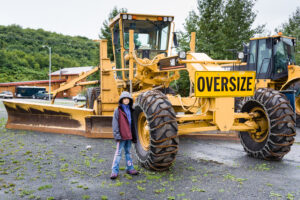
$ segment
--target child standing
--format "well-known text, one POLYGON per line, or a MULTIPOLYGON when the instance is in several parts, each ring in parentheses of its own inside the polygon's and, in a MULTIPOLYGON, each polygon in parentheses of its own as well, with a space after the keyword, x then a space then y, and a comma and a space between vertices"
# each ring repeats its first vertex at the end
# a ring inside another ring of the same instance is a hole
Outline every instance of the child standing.
POLYGON ((136 144, 136 134, 132 116, 133 108, 132 110, 133 100, 129 93, 125 91, 121 94, 118 108, 115 109, 112 123, 114 139, 116 140, 117 146, 112 166, 112 172, 110 178, 115 180, 118 176, 119 170, 119 164, 122 156, 122 152, 123 148, 125 152, 126 166, 126 173, 133 175, 137 175, 139 172, 134 169, 133 165, 130 151, 132 142, 136 144))

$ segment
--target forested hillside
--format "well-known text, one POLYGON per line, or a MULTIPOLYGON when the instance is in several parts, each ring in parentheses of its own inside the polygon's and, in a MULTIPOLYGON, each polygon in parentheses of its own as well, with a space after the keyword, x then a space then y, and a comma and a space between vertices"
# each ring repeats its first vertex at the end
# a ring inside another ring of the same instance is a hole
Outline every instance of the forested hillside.
POLYGON ((2 26, 0 24, 0 82, 24 81, 31 80, 39 80, 48 79, 49 61, 49 53, 48 48, 43 47, 43 44, 52 47, 52 71, 58 70, 61 68, 79 66, 94 66, 98 65, 99 59, 99 50, 98 43, 84 37, 79 36, 73 37, 46 31, 42 29, 35 30, 33 29, 24 29, 18 25, 2 26))

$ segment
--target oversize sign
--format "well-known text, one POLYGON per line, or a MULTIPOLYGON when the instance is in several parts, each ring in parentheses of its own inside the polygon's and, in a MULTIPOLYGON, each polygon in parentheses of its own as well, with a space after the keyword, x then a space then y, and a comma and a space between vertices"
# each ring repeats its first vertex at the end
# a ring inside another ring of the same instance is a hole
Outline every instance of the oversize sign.
POLYGON ((255 71, 196 71, 195 74, 195 97, 234 97, 253 96, 255 89, 255 71))

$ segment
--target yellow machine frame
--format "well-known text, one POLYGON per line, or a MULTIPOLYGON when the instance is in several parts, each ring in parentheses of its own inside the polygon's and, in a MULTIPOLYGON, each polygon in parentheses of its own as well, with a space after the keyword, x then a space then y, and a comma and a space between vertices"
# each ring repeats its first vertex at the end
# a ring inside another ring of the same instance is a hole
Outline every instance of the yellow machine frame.
MULTIPOLYGON (((110 124, 114 110, 118 105, 119 96, 122 91, 127 90, 132 90, 132 86, 140 88, 131 92, 134 99, 141 93, 153 89, 153 87, 161 88, 162 87, 166 88, 174 80, 180 79, 179 70, 188 70, 191 83, 194 84, 194 75, 196 71, 207 71, 212 68, 219 68, 221 64, 225 64, 230 63, 239 64, 240 60, 213 60, 203 53, 195 53, 195 33, 191 33, 190 50, 187 54, 186 59, 178 59, 178 63, 187 67, 185 68, 172 69, 161 71, 158 66, 160 60, 167 58, 164 54, 159 54, 152 60, 138 58, 134 49, 134 32, 130 29, 129 36, 129 53, 122 62, 122 69, 115 69, 113 65, 107 56, 107 40, 100 40, 100 65, 67 84, 63 85, 58 89, 53 92, 54 96, 52 103, 58 93, 75 86, 79 81, 96 72, 100 71, 100 85, 101 91, 99 96, 94 103, 94 109, 85 109, 77 110, 76 114, 70 111, 64 111, 68 114, 68 118, 75 118, 80 115, 80 126, 76 127, 76 131, 53 124, 44 126, 34 126, 32 123, 19 125, 16 119, 21 119, 11 114, 9 116, 7 128, 19 128, 33 130, 56 132, 60 132, 72 134, 78 134, 90 137, 112 138, 112 132, 110 124), (129 78, 121 80, 114 77, 114 73, 118 71, 129 72, 129 78), (125 60, 129 60, 129 67, 125 68, 125 60)), ((197 98, 192 93, 190 97, 183 97, 170 95, 166 95, 177 113, 187 113, 185 114, 177 114, 176 119, 178 123, 178 135, 184 135, 197 132, 197 133, 209 131, 247 131, 255 133, 258 126, 253 119, 257 114, 253 113, 234 113, 234 97, 204 98, 197 98), (246 119, 245 123, 238 122, 241 118, 246 119)), ((30 109, 31 105, 25 104, 18 104, 14 102, 3 102, 9 111, 14 110, 18 107, 27 111, 27 115, 31 113, 30 109)), ((121 44, 123 39, 122 16, 128 13, 122 13, 113 19, 110 25, 112 28, 115 22, 120 22, 120 34, 121 44)), ((160 20, 165 16, 143 15, 131 14, 137 19, 160 20)), ((37 105, 33 107, 41 112, 50 109, 61 113, 63 112, 53 106, 37 105)), ((125 49, 122 46, 121 50, 123 57, 125 49)))
MULTIPOLYGON (((170 47, 171 35, 169 26, 169 48, 152 58, 146 56, 139 58, 135 46, 133 29, 128 31, 129 39, 129 49, 121 48, 121 67, 116 68, 107 55, 107 40, 100 40, 100 65, 89 71, 53 92, 54 96, 53 103, 57 93, 80 84, 88 84, 96 82, 79 83, 81 80, 94 73, 98 72, 100 76, 100 89, 100 95, 94 93, 97 97, 88 103, 93 109, 31 103, 25 103, 13 100, 7 100, 3 101, 8 114, 7 128, 21 129, 38 131, 81 135, 92 138, 113 138, 112 121, 115 108, 119 105, 120 94, 124 91, 130 91, 134 101, 133 124, 132 129, 137 128, 137 141, 135 148, 140 163, 146 168, 160 171, 168 169, 174 161, 178 150, 178 136, 192 134, 204 134, 208 131, 216 131, 220 132, 239 131, 242 145, 247 153, 253 157, 276 160, 281 159, 289 150, 294 141, 295 131, 294 111, 282 93, 269 89, 258 89, 253 97, 246 101, 242 108, 242 112, 235 112, 235 96, 244 96, 240 90, 233 89, 234 97, 226 97, 196 96, 192 89, 188 98, 161 92, 167 90, 172 81, 179 79, 179 70, 188 70, 191 88, 198 89, 199 79, 195 80, 197 73, 215 71, 219 71, 225 77, 221 64, 240 64, 240 60, 214 60, 205 54, 195 52, 195 33, 191 33, 190 50, 185 56, 171 56, 170 47), (115 76, 117 72, 122 72, 123 77, 119 79, 115 76)), ((169 20, 170 25, 173 20, 171 16, 137 15, 138 14, 121 13, 109 24, 112 28, 114 23, 122 22, 123 18, 148 21, 151 25, 155 23, 162 25, 166 25, 156 21, 169 20)), ((231 78, 239 74, 253 79, 250 92, 255 90, 255 72, 249 74, 241 71, 231 71, 231 78)), ((119 29, 121 44, 123 44, 123 33, 122 23, 120 23, 119 29)), ((146 54, 144 48, 141 52, 146 54)), ((150 26, 150 30, 155 28, 150 26)))

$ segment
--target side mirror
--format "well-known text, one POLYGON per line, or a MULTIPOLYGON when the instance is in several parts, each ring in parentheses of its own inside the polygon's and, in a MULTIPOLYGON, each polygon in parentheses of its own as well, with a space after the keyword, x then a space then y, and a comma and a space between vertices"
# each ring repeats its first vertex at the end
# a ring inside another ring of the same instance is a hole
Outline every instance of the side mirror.
POLYGON ((178 46, 177 36, 176 32, 173 32, 173 42, 175 47, 177 48, 178 46))
POLYGON ((245 44, 243 44, 243 49, 244 57, 242 61, 243 62, 247 62, 248 57, 249 53, 249 46, 245 44))

